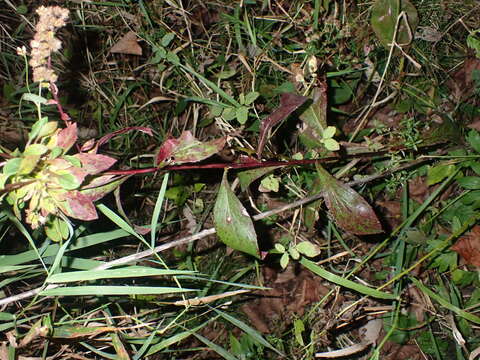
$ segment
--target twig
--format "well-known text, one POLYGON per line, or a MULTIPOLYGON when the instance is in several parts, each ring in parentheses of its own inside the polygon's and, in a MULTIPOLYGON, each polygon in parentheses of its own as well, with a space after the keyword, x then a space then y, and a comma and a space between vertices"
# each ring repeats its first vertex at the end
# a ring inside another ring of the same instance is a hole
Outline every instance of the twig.
MULTIPOLYGON (((117 266, 122 265, 145 258, 159 252, 184 244, 190 243, 201 239, 205 237, 216 233, 216 228, 209 228, 192 235, 160 245, 154 248, 120 258, 103 264, 91 270, 97 271, 108 269, 117 266)), ((298 207, 305 204, 322 198, 323 194, 319 193, 291 203, 277 208, 276 209, 263 212, 252 217, 253 220, 257 221, 282 212, 298 207)), ((424 162, 430 161, 431 159, 423 158, 384 172, 346 183, 350 186, 363 184, 389 175, 395 172, 410 168, 424 162)), ((44 286, 2 299, 0 299, 0 306, 6 305, 14 302, 35 296, 48 289, 53 289, 61 286, 61 284, 52 284, 44 286)))

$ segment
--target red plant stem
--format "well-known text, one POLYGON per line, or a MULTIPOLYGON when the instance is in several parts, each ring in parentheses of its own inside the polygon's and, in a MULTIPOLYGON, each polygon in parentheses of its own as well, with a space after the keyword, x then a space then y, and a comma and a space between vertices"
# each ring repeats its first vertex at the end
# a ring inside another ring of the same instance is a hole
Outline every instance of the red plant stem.
POLYGON ((328 157, 324 158, 318 159, 301 160, 279 161, 271 161, 240 163, 220 163, 189 165, 177 165, 167 166, 160 168, 150 168, 126 170, 114 170, 105 172, 104 175, 129 175, 151 173, 159 171, 173 171, 188 170, 211 169, 222 169, 226 168, 233 169, 246 169, 279 166, 284 166, 305 165, 314 164, 318 162, 324 162, 338 160, 338 157, 328 157))

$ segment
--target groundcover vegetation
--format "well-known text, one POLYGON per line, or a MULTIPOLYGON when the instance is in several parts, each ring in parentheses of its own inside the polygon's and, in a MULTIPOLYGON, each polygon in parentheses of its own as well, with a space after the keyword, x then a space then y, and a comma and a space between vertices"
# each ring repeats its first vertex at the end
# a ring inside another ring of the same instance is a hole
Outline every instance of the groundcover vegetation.
POLYGON ((480 264, 480 7, 478 1, 428 0, 376 0, 372 1, 300 0, 198 1, 194 0, 30 1, 5 0, 0 10, 0 65, 0 359, 334 359, 477 359, 480 355, 480 296, 478 271, 480 264))

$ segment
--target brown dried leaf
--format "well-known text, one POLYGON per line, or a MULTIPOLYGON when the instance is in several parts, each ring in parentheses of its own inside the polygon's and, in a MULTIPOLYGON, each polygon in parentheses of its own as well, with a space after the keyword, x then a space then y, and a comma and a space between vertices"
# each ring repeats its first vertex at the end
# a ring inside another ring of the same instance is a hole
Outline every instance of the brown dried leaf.
POLYGON ((466 263, 476 266, 480 267, 480 225, 476 225, 470 232, 459 238, 455 244, 450 248, 456 252, 464 259, 466 263))
POLYGON ((127 54, 136 55, 142 55, 142 50, 141 46, 137 42, 137 36, 135 32, 130 31, 122 37, 111 49, 110 52, 113 53, 127 54))

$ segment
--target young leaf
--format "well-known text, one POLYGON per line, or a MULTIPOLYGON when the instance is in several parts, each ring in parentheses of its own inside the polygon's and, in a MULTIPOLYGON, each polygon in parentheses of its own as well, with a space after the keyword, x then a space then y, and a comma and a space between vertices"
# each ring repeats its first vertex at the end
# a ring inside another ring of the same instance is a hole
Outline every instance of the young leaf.
POLYGON ((225 171, 214 208, 214 221, 216 230, 220 240, 228 246, 232 248, 260 258, 260 254, 257 242, 257 238, 252 221, 248 213, 231 189, 227 179, 227 171, 225 171))
POLYGON ((278 166, 273 166, 271 167, 261 167, 259 168, 242 171, 238 173, 238 176, 242 191, 246 191, 252 182, 278 168, 278 166))
POLYGON ((245 97, 244 104, 248 106, 249 105, 253 103, 259 96, 260 95, 259 92, 253 91, 255 92, 250 92, 245 95, 245 97))
POLYGON ((330 213, 338 225, 345 230, 353 234, 362 235, 374 234, 382 232, 381 224, 370 205, 356 192, 348 186, 337 180, 318 164, 316 166, 318 175, 323 186, 324 199, 327 207, 330 213))
POLYGON ((327 138, 327 139, 322 140, 322 142, 327 150, 332 151, 337 151, 340 149, 340 145, 339 144, 336 140, 331 138, 327 138))
POLYGON ((268 132, 269 134, 270 129, 282 120, 286 118, 306 101, 308 98, 294 94, 290 93, 284 93, 281 97, 280 102, 280 106, 272 113, 269 116, 262 120, 260 128, 260 137, 257 150, 257 154, 258 158, 260 158, 267 140, 268 132))
POLYGON ((244 124, 247 122, 248 118, 248 108, 245 106, 241 106, 236 109, 236 117, 238 122, 243 125, 244 124))
POLYGON ((289 255, 286 251, 285 253, 283 253, 280 259, 280 266, 284 269, 288 266, 289 260, 289 255))
POLYGON ((336 128, 333 126, 327 126, 323 133, 323 137, 324 139, 333 138, 336 132, 336 128))
POLYGON ((321 251, 318 245, 312 243, 308 241, 303 241, 296 245, 296 248, 298 252, 308 257, 314 257, 319 255, 321 251))

